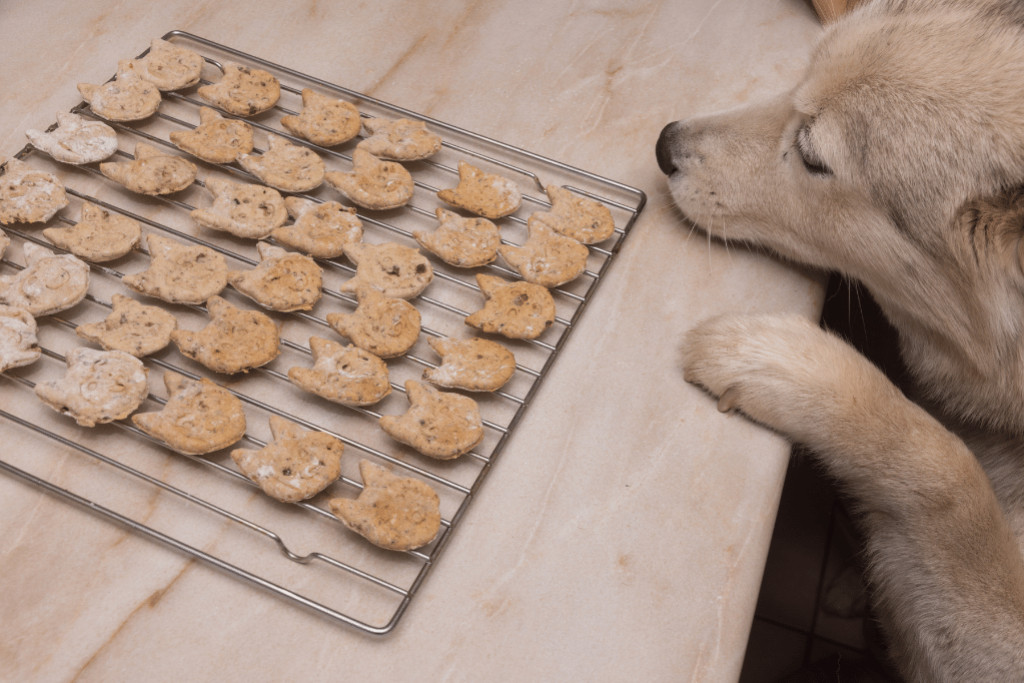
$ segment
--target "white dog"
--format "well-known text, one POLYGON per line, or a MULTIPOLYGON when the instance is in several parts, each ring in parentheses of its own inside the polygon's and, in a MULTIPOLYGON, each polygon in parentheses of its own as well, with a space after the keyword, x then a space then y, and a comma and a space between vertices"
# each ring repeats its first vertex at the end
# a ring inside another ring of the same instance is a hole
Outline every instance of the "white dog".
POLYGON ((804 78, 791 91, 766 103, 712 116, 668 124, 658 141, 657 156, 678 207, 695 223, 721 237, 767 247, 786 258, 844 274, 865 284, 899 332, 901 351, 920 395, 913 403, 851 346, 795 317, 725 317, 703 322, 684 341, 685 376, 719 397, 722 409, 733 408, 809 447, 856 500, 867 537, 870 583, 897 668, 912 681, 1024 681, 1024 148, 1024 3, 1007 0, 876 0, 860 7, 827 28, 804 78))

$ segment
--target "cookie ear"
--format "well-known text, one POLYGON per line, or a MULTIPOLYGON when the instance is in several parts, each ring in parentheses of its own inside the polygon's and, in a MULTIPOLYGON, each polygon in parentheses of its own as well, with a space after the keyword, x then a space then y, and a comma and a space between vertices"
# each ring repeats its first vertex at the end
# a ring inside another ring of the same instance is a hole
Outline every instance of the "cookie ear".
POLYGON ((136 160, 140 160, 164 155, 159 149, 152 145, 142 142, 137 142, 134 152, 134 156, 136 160))
POLYGON ((277 415, 270 415, 269 422, 273 441, 298 440, 303 438, 307 431, 297 424, 277 415))
POLYGON ((81 83, 77 85, 78 91, 87 102, 91 102, 94 95, 99 86, 95 84, 81 83))
POLYGON ((365 246, 359 243, 349 243, 344 246, 344 252, 346 257, 355 264, 358 265, 362 259, 365 253, 365 246))
POLYGON ((207 124, 211 124, 216 121, 223 118, 221 114, 212 108, 200 105, 199 112, 200 125, 207 124))
POLYGON ((261 261, 265 261, 277 258, 282 258, 288 255, 289 252, 283 248, 264 241, 261 241, 256 244, 258 254, 261 261))
POLYGON ((211 177, 205 179, 205 188, 216 198, 223 194, 227 194, 234 186, 233 182, 211 177))
POLYGON ((83 201, 81 209, 81 222, 86 222, 99 220, 103 217, 105 210, 98 206, 87 201, 83 201))
POLYGON ((170 397, 180 392, 191 380, 180 374, 173 371, 165 371, 163 378, 164 384, 170 397))
POLYGON ((26 241, 23 247, 23 252, 26 264, 30 266, 38 262, 43 259, 55 256, 54 252, 46 248, 31 242, 26 241))

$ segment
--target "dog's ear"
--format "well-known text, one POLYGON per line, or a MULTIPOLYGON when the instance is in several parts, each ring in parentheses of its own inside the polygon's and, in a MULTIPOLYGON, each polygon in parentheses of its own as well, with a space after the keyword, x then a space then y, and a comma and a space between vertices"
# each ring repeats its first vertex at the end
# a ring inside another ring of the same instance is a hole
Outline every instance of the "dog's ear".
POLYGON ((812 4, 822 23, 827 24, 833 21, 862 2, 862 0, 812 0, 812 4))
POLYGON ((965 239, 974 261, 979 266, 991 263, 1002 267, 1003 271, 1024 279, 1024 187, 1018 187, 999 195, 970 201, 962 207, 957 219, 960 236, 965 239))

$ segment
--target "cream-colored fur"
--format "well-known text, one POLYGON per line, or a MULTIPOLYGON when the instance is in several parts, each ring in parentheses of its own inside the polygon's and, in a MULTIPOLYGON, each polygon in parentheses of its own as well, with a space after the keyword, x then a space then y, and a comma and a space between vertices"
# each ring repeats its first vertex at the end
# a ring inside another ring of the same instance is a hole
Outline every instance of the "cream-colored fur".
POLYGON ((866 3, 827 27, 803 79, 790 91, 764 104, 667 125, 658 143, 658 157, 675 201, 686 216, 716 236, 769 248, 786 258, 841 273, 865 283, 899 333, 901 349, 922 401, 914 404, 853 348, 803 320, 791 317, 735 316, 707 320, 689 333, 684 344, 685 376, 720 398, 722 409, 733 408, 811 448, 858 503, 868 540, 869 574, 879 615, 900 672, 911 681, 1024 681, 1024 189, 1024 3, 1001 0, 880 0, 866 3))

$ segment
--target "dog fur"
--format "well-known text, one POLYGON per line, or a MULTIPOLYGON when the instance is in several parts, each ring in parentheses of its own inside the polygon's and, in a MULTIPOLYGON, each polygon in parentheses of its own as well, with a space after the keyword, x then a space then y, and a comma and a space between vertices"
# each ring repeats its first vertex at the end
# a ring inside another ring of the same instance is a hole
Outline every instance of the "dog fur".
POLYGON ((851 347, 800 317, 727 316, 703 322, 688 333, 684 343, 684 376, 717 396, 723 409, 733 408, 807 446, 849 493, 858 507, 867 539, 868 578, 895 665, 911 681, 1024 681, 1024 125, 1024 3, 1001 0, 878 0, 866 3, 826 28, 803 79, 790 91, 767 102, 724 113, 668 124, 657 143, 657 156, 676 204, 693 223, 719 238, 769 248, 786 259, 837 272, 864 283, 898 331, 902 355, 914 382, 915 403, 851 347))

